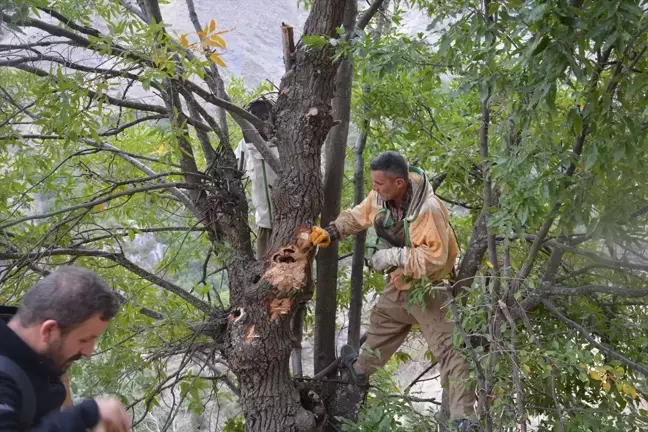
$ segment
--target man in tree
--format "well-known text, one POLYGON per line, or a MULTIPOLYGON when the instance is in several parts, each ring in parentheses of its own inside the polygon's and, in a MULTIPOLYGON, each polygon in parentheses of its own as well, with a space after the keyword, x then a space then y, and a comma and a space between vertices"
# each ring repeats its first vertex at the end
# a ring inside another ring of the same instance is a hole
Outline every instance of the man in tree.
POLYGON ((472 423, 475 398, 474 391, 468 384, 469 376, 466 364, 460 354, 452 348, 453 324, 446 320, 442 306, 446 298, 441 295, 427 297, 425 305, 407 308, 408 290, 413 282, 425 278, 431 283, 438 282, 452 270, 457 254, 457 246, 446 208, 436 196, 424 172, 418 168, 410 167, 400 154, 391 151, 380 154, 370 165, 373 184, 372 191, 365 200, 353 209, 344 211, 327 228, 312 227, 311 243, 325 248, 333 241, 358 233, 373 225, 378 236, 391 247, 376 251, 371 258, 372 267, 379 272, 390 270, 390 275, 386 286, 371 314, 370 325, 362 354, 358 356, 352 347, 345 345, 341 351, 342 364, 347 368, 354 383, 363 389, 368 383, 368 376, 384 365, 399 348, 413 325, 419 325, 431 351, 438 361, 442 379, 449 384, 451 418, 459 430, 472 430, 476 425, 472 423))
MULTIPOLYGON (((276 174, 263 158, 252 142, 252 139, 248 137, 246 131, 243 131, 243 138, 239 143, 236 153, 241 171, 245 170, 251 181, 252 193, 252 204, 255 210, 255 220, 258 228, 257 235, 257 259, 263 259, 269 246, 272 233, 272 212, 271 189, 276 179, 276 174)), ((247 110, 263 121, 268 121, 273 104, 270 100, 262 97, 254 100, 248 105, 247 110)), ((275 145, 268 143, 271 151, 278 157, 278 150, 275 145)))
POLYGON ((60 409, 66 397, 66 391, 60 378, 73 362, 82 357, 88 357, 92 354, 96 340, 102 334, 118 311, 120 301, 104 280, 89 270, 73 266, 64 266, 42 279, 25 294, 14 316, 9 318, 7 323, 0 319, 0 430, 9 432, 28 431, 47 432, 51 431, 84 432, 101 424, 106 432, 124 432, 130 429, 131 422, 125 409, 119 400, 111 398, 88 399, 68 409, 60 409))

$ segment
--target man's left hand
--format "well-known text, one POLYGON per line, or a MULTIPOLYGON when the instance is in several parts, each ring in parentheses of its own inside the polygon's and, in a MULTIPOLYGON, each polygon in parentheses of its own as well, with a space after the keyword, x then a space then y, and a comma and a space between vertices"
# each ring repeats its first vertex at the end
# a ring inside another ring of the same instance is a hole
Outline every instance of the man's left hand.
POLYGON ((398 267, 405 264, 406 248, 390 248, 388 249, 381 249, 376 251, 371 258, 371 264, 372 268, 380 272, 384 271, 392 267, 398 267))

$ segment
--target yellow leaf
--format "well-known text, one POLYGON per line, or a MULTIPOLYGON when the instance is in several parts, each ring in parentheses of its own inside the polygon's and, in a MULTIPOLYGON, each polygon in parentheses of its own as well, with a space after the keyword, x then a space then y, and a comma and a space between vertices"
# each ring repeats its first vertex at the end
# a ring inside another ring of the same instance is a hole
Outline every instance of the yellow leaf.
POLYGON ((210 39, 203 39, 203 45, 207 46, 211 46, 220 48, 224 48, 224 44, 223 46, 224 41, 216 41, 212 38, 208 38, 210 39))
POLYGON ((487 266, 492 269, 494 268, 494 266, 491 262, 487 260, 486 263, 487 266))
POLYGON ((166 153, 166 148, 165 143, 162 143, 155 151, 155 153, 162 154, 166 153))
POLYGON ((602 385, 605 391, 608 392, 609 392, 611 387, 609 382, 605 381, 603 383, 602 381, 602 385))
POLYGON ((215 31, 216 27, 216 23, 215 19, 212 19, 210 22, 209 27, 209 31, 211 32, 215 31))
POLYGON ((210 55, 210 59, 216 64, 223 67, 227 67, 226 66, 225 62, 221 59, 219 54, 214 53, 210 55))
POLYGON ((596 371, 590 371, 590 373, 589 374, 592 379, 597 380, 602 380, 602 378, 600 374, 596 371))
POLYGON ((632 396, 633 398, 637 398, 638 395, 636 391, 631 385, 626 382, 622 386, 622 391, 626 394, 632 396))
POLYGON ((202 31, 198 31, 197 34, 200 38, 204 38, 206 36, 206 32, 202 31))
POLYGON ((211 43, 221 48, 226 48, 226 43, 224 39, 217 35, 212 35, 209 40, 210 40, 211 43))
POLYGON ((189 42, 186 34, 182 34, 180 37, 180 42, 183 47, 186 48, 189 46, 189 42))

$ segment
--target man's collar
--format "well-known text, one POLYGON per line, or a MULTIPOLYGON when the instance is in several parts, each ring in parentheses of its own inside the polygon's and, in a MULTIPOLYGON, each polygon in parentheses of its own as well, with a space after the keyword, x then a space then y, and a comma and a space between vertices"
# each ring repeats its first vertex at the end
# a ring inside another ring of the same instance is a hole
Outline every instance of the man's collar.
POLYGON ((413 188, 412 181, 408 179, 408 184, 404 199, 401 205, 397 209, 394 200, 390 200, 385 203, 387 207, 392 210, 397 210, 399 216, 398 219, 403 219, 411 204, 413 193, 413 188))
POLYGON ((0 321, 0 339, 2 342, 2 346, 0 349, 0 354, 4 355, 15 361, 22 367, 38 374, 42 374, 48 376, 60 376, 53 364, 49 359, 38 353, 32 348, 16 333, 3 321, 0 321))

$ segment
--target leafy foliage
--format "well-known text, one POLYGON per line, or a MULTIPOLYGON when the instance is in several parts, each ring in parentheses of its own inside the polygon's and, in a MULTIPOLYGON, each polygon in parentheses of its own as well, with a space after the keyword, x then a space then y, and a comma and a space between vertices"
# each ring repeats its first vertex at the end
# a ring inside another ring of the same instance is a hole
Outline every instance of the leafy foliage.
MULTIPOLYGON (((414 35, 405 31, 406 15, 398 2, 390 11, 390 29, 377 39, 370 31, 359 31, 351 42, 313 35, 302 42, 312 48, 334 44, 340 56, 352 51, 354 60, 353 123, 370 122, 366 161, 384 150, 398 150, 440 182, 435 191, 454 212, 452 220, 463 256, 468 256, 479 216, 486 210, 496 259, 481 258, 477 274, 457 305, 457 319, 474 344, 457 331, 454 344, 466 354, 476 385, 483 388, 487 403, 480 402, 480 417, 490 430, 511 430, 533 418, 542 430, 645 430, 648 426, 648 382, 636 365, 644 366, 648 344, 646 226, 648 190, 643 179, 648 151, 646 138, 648 39, 644 4, 635 0, 570 2, 554 0, 444 1, 415 0, 409 3, 429 15, 428 29, 414 35), (581 331, 561 319, 541 302, 550 300, 562 315, 622 358, 586 342, 581 331), (484 207, 484 179, 491 180, 495 199, 484 207), (515 317, 515 328, 504 318, 500 300, 515 317), (483 123, 485 107, 490 117, 486 131, 483 123), (513 369, 519 368, 521 383, 515 382, 513 369)), ((31 0, 6 8, 8 31, 23 29, 24 19, 47 16, 44 7, 51 7, 81 27, 100 21, 105 31, 98 37, 58 22, 55 26, 87 39, 91 53, 109 64, 63 61, 66 44, 10 48, 21 43, 17 38, 2 46, 0 65, 0 217, 3 303, 13 303, 45 272, 70 261, 95 269, 127 299, 122 311, 98 344, 95 359, 73 366, 73 391, 77 395, 120 394, 132 408, 136 423, 148 426, 173 421, 179 410, 193 417, 222 402, 225 430, 244 430, 228 366, 209 356, 201 362, 185 362, 186 346, 209 346, 209 340, 192 331, 201 314, 176 292, 161 289, 152 274, 211 306, 224 309, 229 305, 229 279, 223 269, 228 250, 214 242, 169 186, 133 192, 135 187, 186 182, 182 166, 185 139, 195 154, 202 152, 200 126, 184 129, 159 110, 165 105, 121 106, 112 99, 164 93, 166 81, 177 78, 203 80, 212 66, 225 66, 220 56, 227 38, 212 19, 200 33, 171 36, 158 24, 144 23, 117 3, 95 0, 87 2, 31 0), (144 163, 154 174, 143 172, 133 161, 144 163)), ((421 416, 407 400, 392 397, 399 389, 386 377, 409 358, 402 352, 374 380, 377 387, 357 424, 346 422, 345 430, 430 430, 432 415, 421 416)), ((226 93, 241 106, 272 88, 247 89, 241 79, 231 78, 226 93)), ((242 137, 236 122, 229 117, 226 141, 213 130, 207 132, 217 151, 226 151, 242 137)), ((342 309, 349 305, 349 275, 345 268, 339 275, 338 305, 342 309)), ((382 290, 384 276, 366 270, 364 295, 382 290)), ((421 304, 430 289, 424 282, 410 292, 412 302, 421 304)), ((342 203, 347 208, 353 202, 351 180, 345 182, 342 203)), ((351 253, 352 239, 341 242, 340 255, 351 253)), ((206 157, 196 159, 200 173, 210 168, 206 157)), ((309 308, 304 327, 308 336, 313 318, 309 308)), ((372 231, 366 244, 376 244, 372 231)))

